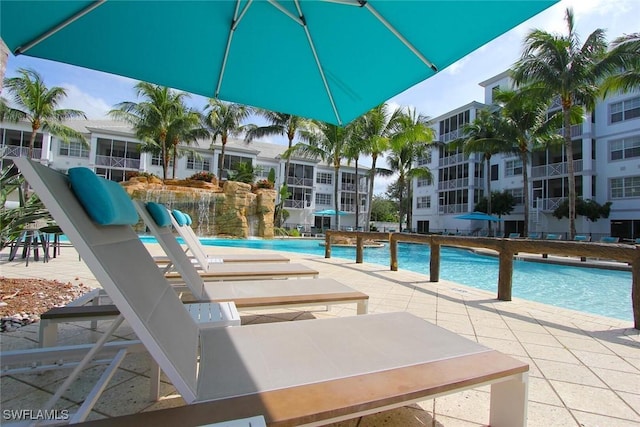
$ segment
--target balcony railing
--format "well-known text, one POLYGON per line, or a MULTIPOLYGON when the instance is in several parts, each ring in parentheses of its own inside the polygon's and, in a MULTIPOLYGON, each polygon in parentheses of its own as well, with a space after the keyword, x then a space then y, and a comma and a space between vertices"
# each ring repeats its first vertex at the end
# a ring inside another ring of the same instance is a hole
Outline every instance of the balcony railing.
POLYGON ((532 200, 532 207, 541 211, 546 212, 551 212, 558 208, 562 202, 567 198, 563 197, 560 197, 558 198, 548 198, 544 199, 540 198, 532 200))
MULTIPOLYGON (((571 137, 571 138, 575 138, 582 135, 583 133, 583 128, 582 124, 575 124, 577 125, 572 125, 570 129, 571 137)), ((564 134, 564 128, 560 128, 557 132, 560 136, 564 134)))
POLYGON ((449 133, 442 134, 440 137, 440 141, 442 142, 446 142, 457 139, 463 136, 463 134, 462 129, 457 129, 457 130, 449 132, 449 133))
POLYGON ((308 203, 303 200, 292 200, 286 199, 288 200, 284 200, 284 206, 288 208, 292 208, 301 209, 308 208, 312 205, 309 201, 308 203))
POLYGON ((287 185, 298 186, 309 187, 313 187, 315 181, 311 178, 288 177, 286 181, 287 185))
POLYGON ((96 166, 105 166, 121 168, 130 169, 136 169, 136 170, 140 168, 140 159, 135 159, 118 157, 98 155, 97 154, 95 162, 96 166))
MULTIPOLYGON (((448 190, 462 188, 469 188, 469 178, 459 178, 457 179, 438 182, 438 190, 448 190)), ((473 178, 473 186, 476 188, 484 188, 484 180, 481 178, 473 178)))
MULTIPOLYGON (((538 178, 545 177, 560 176, 567 175, 567 165, 566 161, 561 163, 557 163, 532 167, 531 174, 531 178, 538 178)), ((583 171, 583 160, 574 160, 574 172, 579 173, 583 171)))
MULTIPOLYGON (((0 157, 28 157, 28 147, 24 147, 11 145, 7 145, 0 147, 0 157)), ((32 158, 37 159, 41 159, 42 149, 40 148, 34 148, 32 154, 32 158)))
MULTIPOLYGON (((355 192, 356 190, 356 184, 345 183, 341 183, 340 190, 342 191, 355 192)), ((368 192, 368 189, 366 185, 360 185, 358 189, 359 193, 364 193, 368 192)))
POLYGON ((442 205, 439 206, 439 214, 451 214, 464 213, 468 211, 468 206, 467 202, 462 204, 442 205))
POLYGON ((439 166, 444 166, 461 163, 467 161, 466 156, 462 153, 458 153, 458 154, 445 157, 439 159, 439 166))

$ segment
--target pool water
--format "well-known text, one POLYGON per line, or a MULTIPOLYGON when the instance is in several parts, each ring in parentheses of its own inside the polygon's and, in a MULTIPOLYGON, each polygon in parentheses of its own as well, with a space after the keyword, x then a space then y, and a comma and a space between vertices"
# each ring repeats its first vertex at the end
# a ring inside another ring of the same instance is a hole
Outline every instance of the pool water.
MULTIPOLYGON (((514 265, 512 294, 515 297, 618 319, 632 321, 631 288, 632 277, 631 272, 588 268, 584 268, 515 260, 514 265)), ((441 250, 440 278, 472 287, 489 291, 497 295, 498 267, 498 258, 477 254, 468 250, 444 247, 441 250)), ((313 254, 324 256, 324 248, 318 240, 298 239, 255 240, 202 238, 202 244, 220 247, 241 247, 313 254)), ((428 275, 430 256, 429 246, 412 244, 400 243, 398 253, 398 268, 428 275)), ((382 248, 364 248, 364 261, 389 267, 390 260, 388 243, 382 248)), ((331 255, 335 257, 355 260, 355 248, 332 246, 331 255)), ((156 239, 143 237, 143 240, 154 241, 156 239)))

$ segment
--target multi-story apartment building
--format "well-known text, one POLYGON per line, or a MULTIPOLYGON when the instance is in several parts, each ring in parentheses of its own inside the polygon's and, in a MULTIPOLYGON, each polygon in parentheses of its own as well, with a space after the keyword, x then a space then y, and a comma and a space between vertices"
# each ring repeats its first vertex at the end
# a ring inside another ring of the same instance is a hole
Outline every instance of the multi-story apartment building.
MULTIPOLYGON (((613 94, 598 102, 594 112, 585 112, 584 122, 571 128, 577 196, 603 204, 612 202, 609 218, 591 222, 584 216, 577 216, 576 227, 579 234, 592 235, 594 240, 607 234, 629 240, 640 237, 640 90, 631 93, 613 94)), ((476 233, 487 228, 486 222, 474 222, 454 218, 462 213, 471 212, 480 198, 486 195, 486 167, 479 154, 465 155, 447 144, 461 136, 461 126, 474 120, 478 110, 492 104, 496 88, 514 88, 508 71, 506 71, 480 83, 485 92, 484 104, 473 102, 435 118, 433 126, 437 141, 429 159, 423 159, 421 163, 429 167, 434 175, 434 182, 414 181, 413 220, 412 226, 416 231, 476 233)), ((564 233, 568 232, 568 219, 555 219, 552 213, 568 195, 566 154, 563 146, 533 152, 528 166, 530 206, 529 232, 564 233)), ((502 218, 501 233, 520 232, 524 224, 523 166, 519 156, 498 154, 491 157, 489 168, 491 191, 509 191, 517 202, 514 212, 502 218)), ((552 105, 550 112, 560 109, 560 105, 552 105)))
MULTIPOLYGON (((78 142, 65 143, 48 133, 39 132, 36 136, 32 157, 53 168, 65 171, 71 167, 82 166, 90 168, 100 175, 115 181, 125 181, 128 172, 147 172, 162 176, 162 165, 160 157, 139 151, 141 144, 128 125, 110 120, 73 120, 64 123, 84 134, 89 144, 78 142)), ((290 161, 289 173, 286 179, 290 195, 283 203, 290 215, 284 225, 289 228, 297 228, 306 230, 336 228, 334 215, 315 215, 318 211, 334 209, 334 182, 338 181, 341 214, 339 218, 341 229, 351 229, 356 226, 356 204, 360 203, 358 225, 364 226, 366 216, 368 196, 368 167, 359 167, 357 178, 354 166, 342 165, 337 178, 333 167, 315 159, 292 157, 290 161), (356 200, 356 186, 358 186, 358 200, 356 200)), ((248 144, 243 141, 231 139, 226 144, 224 161, 222 165, 221 144, 203 140, 184 147, 183 156, 177 159, 175 178, 182 179, 201 171, 214 172, 219 178, 226 179, 228 171, 241 162, 250 162, 258 171, 258 178, 266 178, 272 168, 276 173, 276 189, 285 179, 285 159, 281 157, 287 147, 283 145, 255 141, 248 144)), ((26 122, 14 123, 0 122, 0 162, 4 166, 10 157, 27 156, 31 127, 26 122)), ((170 164, 169 177, 173 168, 170 164)))

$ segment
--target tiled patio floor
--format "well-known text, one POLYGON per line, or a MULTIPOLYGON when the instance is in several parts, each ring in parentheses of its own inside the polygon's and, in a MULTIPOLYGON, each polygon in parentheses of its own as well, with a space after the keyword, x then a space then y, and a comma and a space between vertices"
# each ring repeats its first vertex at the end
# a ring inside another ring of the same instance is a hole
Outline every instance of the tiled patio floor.
MULTIPOLYGON (((632 323, 558 308, 517 299, 511 302, 497 301, 494 294, 446 281, 431 283, 426 276, 405 271, 392 272, 384 267, 368 264, 355 264, 354 260, 332 259, 288 253, 293 262, 299 262, 319 270, 322 277, 333 277, 370 296, 369 311, 373 313, 396 311, 407 311, 466 337, 515 357, 530 364, 529 411, 529 426, 626 426, 640 426, 640 331, 632 329, 632 323)), ((488 424, 489 392, 484 387, 341 423, 340 426, 475 426, 488 424)), ((91 419, 117 416, 185 404, 165 377, 162 385, 162 398, 157 403, 149 400, 149 364, 147 354, 133 354, 128 356, 91 414, 91 419)), ((2 410, 38 409, 63 380, 66 371, 1 377, 0 387, 2 410)), ((99 285, 72 248, 63 248, 61 257, 47 263, 39 262, 8 262, 4 251, 0 258, 0 275, 8 277, 30 277, 77 281, 95 287, 99 285)), ((333 306, 330 311, 277 310, 243 313, 243 324, 355 315, 355 306, 333 306)), ((37 347, 38 325, 34 324, 13 332, 0 334, 1 350, 37 347)), ((87 384, 99 376, 102 368, 92 368, 64 396, 59 408, 77 408, 88 391, 87 384)), ((88 322, 63 325, 59 340, 63 344, 84 343, 100 334, 90 331, 88 322)), ((134 338, 126 324, 116 332, 119 337, 134 338)), ((153 254, 160 254, 159 245, 147 245, 153 254)), ((250 252, 245 249, 224 248, 226 252, 250 252)), ((104 329, 108 322, 102 322, 100 329, 104 329)))

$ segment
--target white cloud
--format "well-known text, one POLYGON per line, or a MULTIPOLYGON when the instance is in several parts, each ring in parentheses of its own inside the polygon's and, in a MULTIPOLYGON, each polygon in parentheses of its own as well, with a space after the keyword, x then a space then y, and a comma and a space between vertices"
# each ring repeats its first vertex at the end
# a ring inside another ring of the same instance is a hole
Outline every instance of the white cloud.
POLYGON ((76 85, 69 83, 64 83, 59 85, 64 88, 68 96, 62 100, 60 107, 63 108, 74 109, 83 111, 89 119, 103 119, 107 118, 107 112, 113 108, 104 100, 93 96, 83 91, 76 85))
POLYGON ((469 61, 469 56, 466 56, 447 67, 444 71, 445 72, 450 75, 456 75, 461 73, 465 68, 469 61))

